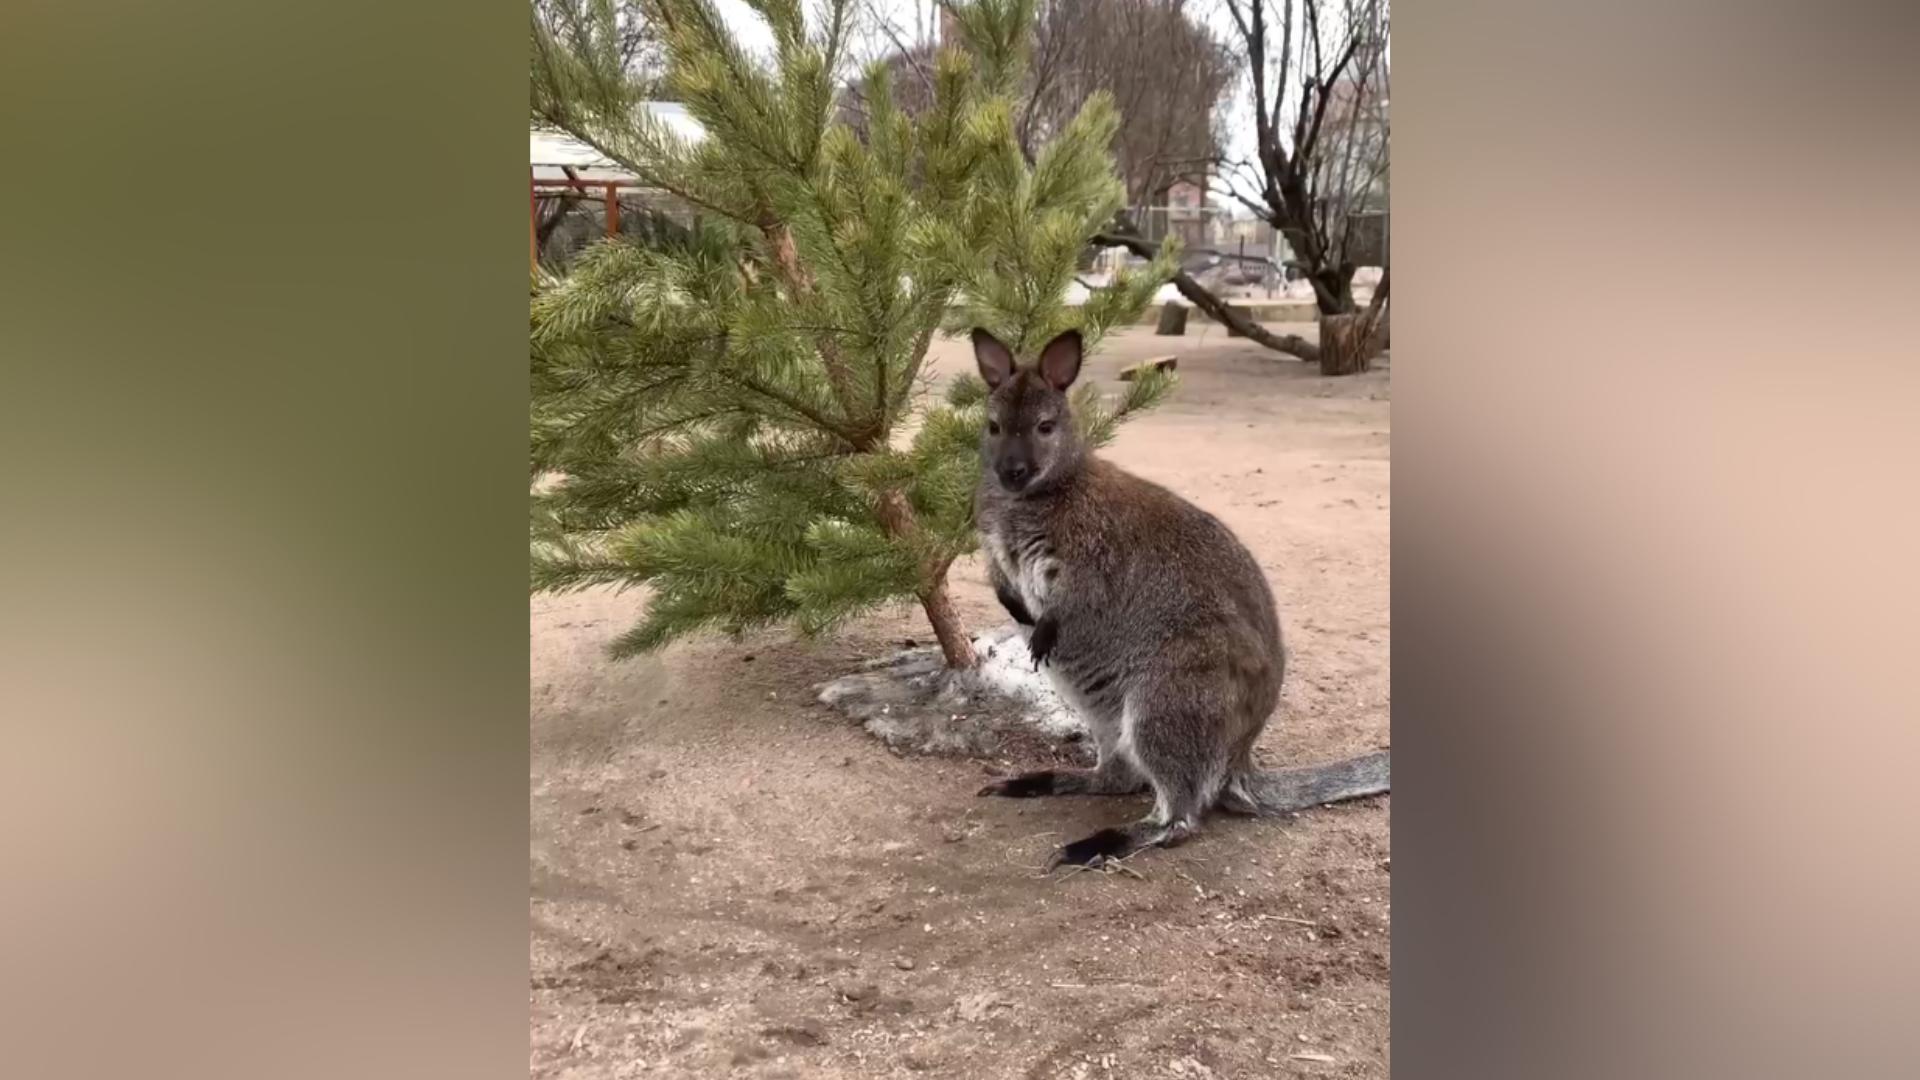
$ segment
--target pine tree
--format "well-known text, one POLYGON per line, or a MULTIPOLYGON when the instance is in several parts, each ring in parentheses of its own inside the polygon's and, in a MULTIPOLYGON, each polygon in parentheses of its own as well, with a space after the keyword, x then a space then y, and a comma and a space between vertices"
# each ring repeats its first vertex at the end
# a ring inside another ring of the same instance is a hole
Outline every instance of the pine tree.
MULTIPOLYGON (((933 105, 909 117, 896 106, 885 63, 868 68, 856 97, 866 111, 859 132, 839 121, 837 76, 849 35, 852 0, 828 0, 810 29, 796 0, 749 0, 774 33, 771 66, 747 54, 708 0, 639 0, 666 51, 665 86, 705 128, 706 139, 689 145, 637 108, 646 90, 618 62, 615 5, 608 0, 542 0, 548 17, 533 19, 533 118, 566 131, 699 211, 689 233, 645 245, 617 238, 594 245, 562 277, 536 279, 531 307, 533 521, 532 584, 536 591, 646 582, 653 592, 643 619, 611 646, 616 657, 649 650, 688 632, 787 623, 812 633, 891 600, 918 599, 952 668, 976 663, 946 588, 947 567, 974 547, 972 504, 985 387, 972 376, 955 382, 944 401, 929 401, 920 369, 934 333, 984 326, 1028 355, 1058 331, 1078 327, 1091 345, 1111 326, 1134 322, 1173 267, 1173 251, 1072 307, 1062 302, 1087 241, 1123 202, 1106 148, 1118 122, 1110 100, 1098 96, 1030 163, 1015 140, 1010 103, 1034 26, 1034 0, 991 0, 954 6, 962 34, 935 57, 933 105)), ((1083 387, 1078 411, 1094 442, 1106 442, 1119 420, 1159 399, 1167 381, 1148 377, 1110 404, 1083 387)))

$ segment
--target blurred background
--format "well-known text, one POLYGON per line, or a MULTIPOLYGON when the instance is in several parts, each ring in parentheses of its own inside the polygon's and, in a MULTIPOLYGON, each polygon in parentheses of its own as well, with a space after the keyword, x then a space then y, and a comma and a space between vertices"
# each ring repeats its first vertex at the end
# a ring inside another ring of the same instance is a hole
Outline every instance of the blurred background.
MULTIPOLYGON (((32 1075, 517 1075, 528 1005, 525 532, 525 9, 343 4, 306 9, 107 4, 9 9, 0 43, 11 238, 0 257, 6 446, 16 495, 5 515, 4 641, 7 1027, 16 1070, 32 1075)), ((1395 447, 1393 562, 1397 757, 1393 1034, 1411 1076, 1910 1075, 1902 1008, 1914 992, 1914 690, 1905 670, 1915 586, 1913 351, 1900 321, 1912 286, 1910 6, 1465 4, 1406 11, 1399 67, 1395 447)))

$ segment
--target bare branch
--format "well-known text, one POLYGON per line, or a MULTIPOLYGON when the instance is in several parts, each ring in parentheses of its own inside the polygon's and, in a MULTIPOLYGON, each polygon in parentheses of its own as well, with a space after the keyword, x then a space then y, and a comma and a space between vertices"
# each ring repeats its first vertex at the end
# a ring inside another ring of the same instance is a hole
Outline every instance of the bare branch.
POLYGON ((1293 53, 1293 38, 1294 0, 1286 0, 1282 14, 1282 39, 1280 55, 1280 67, 1276 80, 1276 98, 1273 105, 1273 111, 1276 116, 1280 113, 1290 73, 1293 53))
POLYGON ((921 49, 917 46, 908 46, 899 36, 894 29, 891 21, 880 14, 875 4, 875 0, 868 0, 868 11, 874 21, 893 44, 896 50, 895 55, 899 57, 918 75, 929 98, 934 95, 934 83, 931 75, 922 63, 920 57, 921 49))

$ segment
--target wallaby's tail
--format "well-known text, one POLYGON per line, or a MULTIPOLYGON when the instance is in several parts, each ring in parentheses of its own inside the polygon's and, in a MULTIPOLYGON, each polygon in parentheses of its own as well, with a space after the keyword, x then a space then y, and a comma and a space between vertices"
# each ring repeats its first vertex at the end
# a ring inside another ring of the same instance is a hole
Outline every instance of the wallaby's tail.
POLYGON ((1276 814, 1390 791, 1390 750, 1373 753, 1329 763, 1282 770, 1262 770, 1245 773, 1230 785, 1223 800, 1223 808, 1263 814, 1276 814))

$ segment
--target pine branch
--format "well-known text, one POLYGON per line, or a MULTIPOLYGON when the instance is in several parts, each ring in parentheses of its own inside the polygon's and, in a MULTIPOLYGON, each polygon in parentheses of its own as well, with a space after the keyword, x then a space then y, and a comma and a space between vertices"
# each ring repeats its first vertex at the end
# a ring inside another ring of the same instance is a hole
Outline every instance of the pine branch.
MULTIPOLYGON (((646 616, 612 645, 626 656, 694 632, 786 623, 813 634, 884 603, 915 597, 926 608, 951 664, 972 662, 944 583, 951 561, 972 547, 981 387, 962 379, 941 406, 920 391, 931 336, 945 323, 983 322, 1033 345, 1059 330, 1079 326, 1090 339, 1136 316, 1174 264, 1171 248, 1145 273, 1124 274, 1076 308, 1063 301, 1086 243, 1123 201, 1106 147, 1117 121, 1109 101, 1093 98, 1033 158, 1022 152, 1009 98, 1025 71, 1034 23, 1034 0, 989 0, 957 6, 966 39, 938 50, 927 76, 934 98, 915 112, 900 108, 884 65, 866 72, 861 129, 846 126, 834 98, 851 0, 830 0, 810 35, 797 0, 749 0, 774 35, 770 67, 748 55, 709 0, 644 0, 665 52, 668 84, 707 131, 694 147, 639 111, 644 88, 618 69, 605 0, 552 0, 562 17, 534 28, 533 110, 709 217, 684 235, 648 234, 595 244, 560 276, 539 273, 530 308, 530 456, 536 482, 530 540, 534 589, 648 585, 646 616), (888 436, 918 411, 915 438, 903 447, 888 436)), ((1152 401, 1154 384, 1088 414, 1103 432, 1152 401)))

